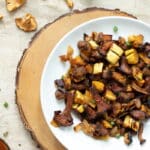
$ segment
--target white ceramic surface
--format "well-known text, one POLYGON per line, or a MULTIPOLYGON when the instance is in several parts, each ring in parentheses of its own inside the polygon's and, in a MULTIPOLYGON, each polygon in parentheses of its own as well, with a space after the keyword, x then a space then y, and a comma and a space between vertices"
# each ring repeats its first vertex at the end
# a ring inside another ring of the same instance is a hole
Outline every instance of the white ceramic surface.
POLYGON ((70 127, 62 128, 56 128, 49 124, 52 119, 55 110, 63 110, 65 104, 61 101, 57 101, 54 94, 55 90, 54 81, 55 79, 59 79, 67 70, 70 64, 66 63, 62 63, 59 58, 60 55, 66 53, 67 46, 70 45, 74 48, 76 56, 78 53, 77 42, 83 38, 83 33, 91 33, 92 31, 101 32, 108 34, 113 34, 113 38, 116 39, 120 36, 126 37, 132 34, 144 34, 144 41, 150 41, 150 26, 140 21, 123 17, 106 17, 104 18, 100 18, 89 21, 77 27, 70 32, 62 38, 52 51, 48 58, 43 71, 41 82, 41 104, 45 119, 49 127, 58 140, 67 148, 71 150, 84 150, 82 149, 92 150, 90 149, 96 150, 102 148, 105 150, 109 150, 121 148, 123 150, 129 150, 133 149, 140 150, 138 149, 144 150, 150 148, 150 120, 145 125, 143 136, 148 141, 143 145, 141 147, 138 140, 136 136, 130 146, 126 146, 123 141, 123 138, 118 139, 114 138, 111 138, 107 141, 96 140, 88 136, 81 132, 77 133, 73 132, 73 126, 79 123, 79 119, 73 116, 74 120, 74 125, 70 127), (118 26, 118 32, 116 33, 113 32, 113 27, 118 26))

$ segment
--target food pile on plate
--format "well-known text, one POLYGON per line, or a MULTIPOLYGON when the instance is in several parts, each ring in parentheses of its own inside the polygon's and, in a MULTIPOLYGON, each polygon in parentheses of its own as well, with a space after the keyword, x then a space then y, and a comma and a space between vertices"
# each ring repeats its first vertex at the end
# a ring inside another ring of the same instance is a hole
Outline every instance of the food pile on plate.
POLYGON ((52 123, 56 126, 71 126, 73 123, 73 119, 71 113, 72 112, 77 114, 81 121, 82 122, 74 127, 75 132, 81 130, 85 133, 95 138, 119 137, 124 136, 124 142, 128 145, 132 143, 132 136, 137 134, 140 144, 144 144, 145 140, 142 136, 144 121, 150 117, 150 43, 144 41, 144 36, 140 34, 138 35, 131 35, 126 39, 123 37, 119 37, 118 40, 113 40, 113 36, 99 32, 92 32, 91 35, 84 34, 83 39, 77 43, 79 51, 79 55, 73 58, 73 49, 69 45, 66 55, 61 55, 60 58, 62 62, 69 62, 70 67, 67 73, 63 75, 61 79, 56 79, 55 84, 57 88, 55 93, 56 99, 65 101, 65 107, 63 111, 59 110, 54 112, 54 115, 52 123))

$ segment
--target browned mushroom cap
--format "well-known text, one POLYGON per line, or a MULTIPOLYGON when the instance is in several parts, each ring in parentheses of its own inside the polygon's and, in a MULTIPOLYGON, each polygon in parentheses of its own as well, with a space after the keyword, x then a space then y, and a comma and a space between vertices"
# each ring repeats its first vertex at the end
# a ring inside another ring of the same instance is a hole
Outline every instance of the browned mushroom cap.
POLYGON ((10 12, 15 10, 23 5, 26 1, 27 0, 6 0, 6 6, 8 11, 10 11, 10 12))
POLYGON ((0 20, 4 19, 3 18, 3 15, 0 14, 0 20))
POLYGON ((10 149, 6 143, 1 139, 0 140, 0 150, 10 150, 10 149))
POLYGON ((73 1, 71 0, 65 0, 69 8, 72 9, 74 5, 73 1))
POLYGON ((29 14, 27 14, 22 18, 16 18, 15 20, 17 27, 24 31, 29 32, 33 31, 37 29, 37 23, 35 19, 32 15, 28 13, 29 14))

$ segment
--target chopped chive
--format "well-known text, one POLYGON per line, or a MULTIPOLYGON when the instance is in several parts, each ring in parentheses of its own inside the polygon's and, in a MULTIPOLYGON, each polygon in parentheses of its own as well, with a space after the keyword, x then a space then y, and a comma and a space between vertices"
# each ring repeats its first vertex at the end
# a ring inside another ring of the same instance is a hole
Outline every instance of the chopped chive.
POLYGON ((118 32, 118 28, 119 27, 115 26, 114 25, 113 30, 115 33, 118 32))
POLYGON ((2 105, 6 108, 8 108, 8 106, 9 106, 7 102, 6 102, 2 105))
POLYGON ((116 122, 112 121, 109 123, 113 126, 116 124, 114 123, 116 122))
POLYGON ((116 134, 116 138, 118 139, 122 136, 119 134, 120 133, 116 134))
POLYGON ((147 67, 150 68, 150 64, 147 64, 147 67))
POLYGON ((126 40, 126 44, 129 48, 131 46, 131 42, 127 41, 126 40))
POLYGON ((8 131, 7 131, 3 133, 3 137, 7 137, 8 135, 8 131))

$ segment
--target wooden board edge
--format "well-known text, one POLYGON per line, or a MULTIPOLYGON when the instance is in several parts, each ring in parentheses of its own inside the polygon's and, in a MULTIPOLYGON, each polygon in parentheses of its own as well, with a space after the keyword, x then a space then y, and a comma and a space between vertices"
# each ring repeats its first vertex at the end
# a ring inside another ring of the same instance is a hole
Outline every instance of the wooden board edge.
POLYGON ((131 14, 128 13, 123 11, 120 11, 120 9, 110 9, 94 7, 89 7, 91 8, 86 8, 82 10, 74 10, 71 12, 64 14, 57 18, 53 21, 47 24, 34 34, 34 35, 31 39, 31 40, 28 45, 26 49, 24 50, 22 55, 18 63, 16 72, 15 85, 15 101, 17 105, 21 119, 25 127, 29 132, 33 140, 37 143, 37 147, 42 147, 40 148, 44 149, 44 145, 43 147, 42 144, 38 141, 36 136, 33 132, 33 131, 28 122, 26 118, 22 109, 22 106, 19 104, 17 96, 17 91, 19 83, 19 77, 22 63, 23 63, 26 56, 28 52, 27 50, 28 50, 34 41, 35 40, 37 39, 40 34, 41 33, 50 25, 54 23, 60 19, 62 19, 64 17, 72 15, 75 13, 78 14, 78 13, 82 13, 92 11, 98 10, 111 11, 109 12, 113 11, 117 13, 118 15, 120 14, 124 14, 129 17, 137 19, 136 17, 131 14))

